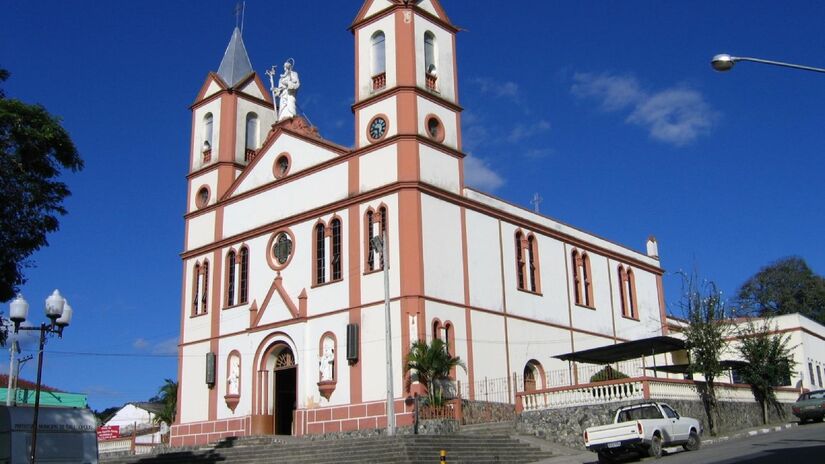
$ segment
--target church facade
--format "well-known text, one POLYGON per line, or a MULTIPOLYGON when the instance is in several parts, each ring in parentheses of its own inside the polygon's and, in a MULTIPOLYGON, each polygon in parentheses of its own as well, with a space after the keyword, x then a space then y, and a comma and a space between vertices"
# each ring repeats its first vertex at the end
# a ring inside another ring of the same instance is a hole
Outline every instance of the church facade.
POLYGON ((354 148, 345 148, 324 139, 293 108, 300 81, 290 62, 279 76, 272 74, 272 94, 250 64, 240 32, 236 28, 217 73, 209 73, 192 107, 192 131, 182 279, 178 413, 170 435, 172 445, 202 444, 235 435, 281 434, 302 435, 385 427, 386 423, 385 271, 388 277, 395 415, 398 426, 410 425, 412 418, 403 364, 412 341, 440 338, 467 366, 455 372, 463 397, 474 400, 480 379, 503 379, 511 390, 551 386, 550 372, 561 372, 567 384, 589 381, 578 377, 576 367, 551 357, 557 354, 665 333, 662 275, 655 238, 648 239, 646 253, 638 252, 465 186, 454 26, 438 0, 366 0, 351 26, 355 42, 354 148))

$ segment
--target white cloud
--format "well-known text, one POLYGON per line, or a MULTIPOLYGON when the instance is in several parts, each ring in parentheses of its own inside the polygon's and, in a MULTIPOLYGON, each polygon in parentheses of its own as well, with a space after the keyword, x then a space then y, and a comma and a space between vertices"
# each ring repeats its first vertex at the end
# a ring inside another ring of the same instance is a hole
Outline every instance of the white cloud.
POLYGON ((576 73, 573 77, 574 83, 571 89, 572 93, 579 97, 590 97, 601 100, 602 108, 607 111, 614 111, 636 103, 644 96, 636 79, 631 76, 614 76, 606 74, 596 75, 589 73, 576 73))
POLYGON ((135 340, 134 341, 132 345, 134 349, 142 350, 148 347, 149 346, 149 342, 143 338, 139 338, 135 340))
POLYGON ((515 143, 532 136, 550 129, 550 123, 545 120, 540 120, 530 125, 519 125, 513 128, 507 136, 507 140, 512 143, 515 143))
POLYGON ((508 81, 500 82, 488 77, 478 77, 470 80, 477 85, 482 93, 488 93, 498 97, 516 98, 519 94, 519 86, 516 82, 508 81))
POLYGON ((552 154, 553 154, 554 150, 547 148, 540 148, 536 149, 531 149, 525 152, 524 156, 528 158, 535 159, 539 159, 544 158, 552 154))
POLYGON ((627 118, 628 122, 647 128, 652 138, 679 146, 690 143, 700 136, 709 132, 717 118, 716 114, 710 107, 699 92, 691 89, 681 88, 673 88, 656 93, 640 102, 627 118))
POLYGON ((155 345, 152 349, 153 354, 178 354, 178 337, 174 337, 164 340, 162 340, 155 345))
POLYGON ((469 155, 464 158, 464 164, 465 180, 467 184, 481 190, 492 191, 497 189, 505 183, 504 179, 488 165, 486 161, 476 157, 469 155))
POLYGON ((625 122, 645 128, 653 139, 679 146, 691 143, 699 137, 710 132, 719 116, 705 100, 702 94, 696 90, 681 86, 676 86, 651 93, 644 91, 634 77, 604 74, 576 73, 573 77, 574 83, 571 88, 571 92, 578 97, 599 100, 602 110, 609 111, 630 110, 625 122))

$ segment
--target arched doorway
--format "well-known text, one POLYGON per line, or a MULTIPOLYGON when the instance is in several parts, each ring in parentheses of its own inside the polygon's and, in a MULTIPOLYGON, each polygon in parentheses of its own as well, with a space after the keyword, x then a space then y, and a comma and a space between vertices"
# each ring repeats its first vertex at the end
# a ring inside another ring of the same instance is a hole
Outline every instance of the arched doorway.
POLYGON ((268 347, 262 356, 258 370, 257 395, 257 420, 253 416, 253 424, 256 433, 271 433, 279 435, 292 435, 294 412, 297 406, 297 367, 293 351, 286 343, 276 342, 268 347))
POLYGON ((523 372, 523 387, 525 392, 529 392, 544 388, 546 388, 543 368, 539 362, 535 360, 531 360, 526 363, 523 372))

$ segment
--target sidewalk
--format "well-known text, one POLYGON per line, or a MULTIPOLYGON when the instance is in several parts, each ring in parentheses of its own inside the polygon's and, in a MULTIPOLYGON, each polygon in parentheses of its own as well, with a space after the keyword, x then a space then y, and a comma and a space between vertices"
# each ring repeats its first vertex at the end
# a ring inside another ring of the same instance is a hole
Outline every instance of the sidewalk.
MULTIPOLYGON (((519 436, 520 440, 540 447, 544 450, 553 452, 555 456, 551 458, 545 459, 537 462, 534 464, 583 464, 596 463, 598 460, 596 453, 570 448, 544 440, 538 438, 519 436)), ((789 429, 799 425, 795 422, 779 425, 755 427, 715 437, 703 436, 702 442, 702 446, 713 446, 728 441, 763 434, 777 432, 789 429)), ((683 452, 681 446, 664 448, 666 452, 671 453, 683 452)))

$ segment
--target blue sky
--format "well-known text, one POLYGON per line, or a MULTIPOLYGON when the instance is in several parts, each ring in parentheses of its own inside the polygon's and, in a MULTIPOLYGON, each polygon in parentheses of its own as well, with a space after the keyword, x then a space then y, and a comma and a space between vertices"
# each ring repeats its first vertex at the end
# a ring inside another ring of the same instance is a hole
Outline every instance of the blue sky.
MULTIPOLYGON (((820 274, 825 273, 825 222, 821 181, 825 168, 825 75, 744 63, 725 75, 710 70, 710 56, 720 52, 825 66, 825 39, 821 26, 825 5, 820 2, 612 2, 442 1, 453 22, 465 30, 458 37, 459 81, 469 179, 476 187, 526 207, 535 191, 542 195, 541 213, 641 251, 649 233, 659 239, 669 309, 679 299, 679 280, 672 272, 695 267, 729 294, 762 266, 787 255, 800 255, 820 274)), ((98 409, 151 397, 166 377, 176 378, 176 348, 179 324, 183 222, 191 104, 208 71, 216 70, 235 24, 232 1, 124 2, 7 1, 2 6, 4 20, 0 33, 0 65, 13 73, 5 87, 8 96, 42 104, 62 118, 87 164, 83 172, 64 176, 73 193, 60 231, 50 236, 50 246, 35 254, 23 293, 32 305, 30 319, 42 322, 42 300, 56 287, 72 302, 76 317, 63 340, 49 340, 43 383, 88 394, 91 407, 98 409)), ((248 0, 243 38, 258 73, 293 56, 303 84, 298 103, 326 138, 352 146, 353 43, 347 28, 360 6, 360 1, 286 2, 248 0)), ((35 367, 30 361, 22 375, 33 380, 35 367)))

